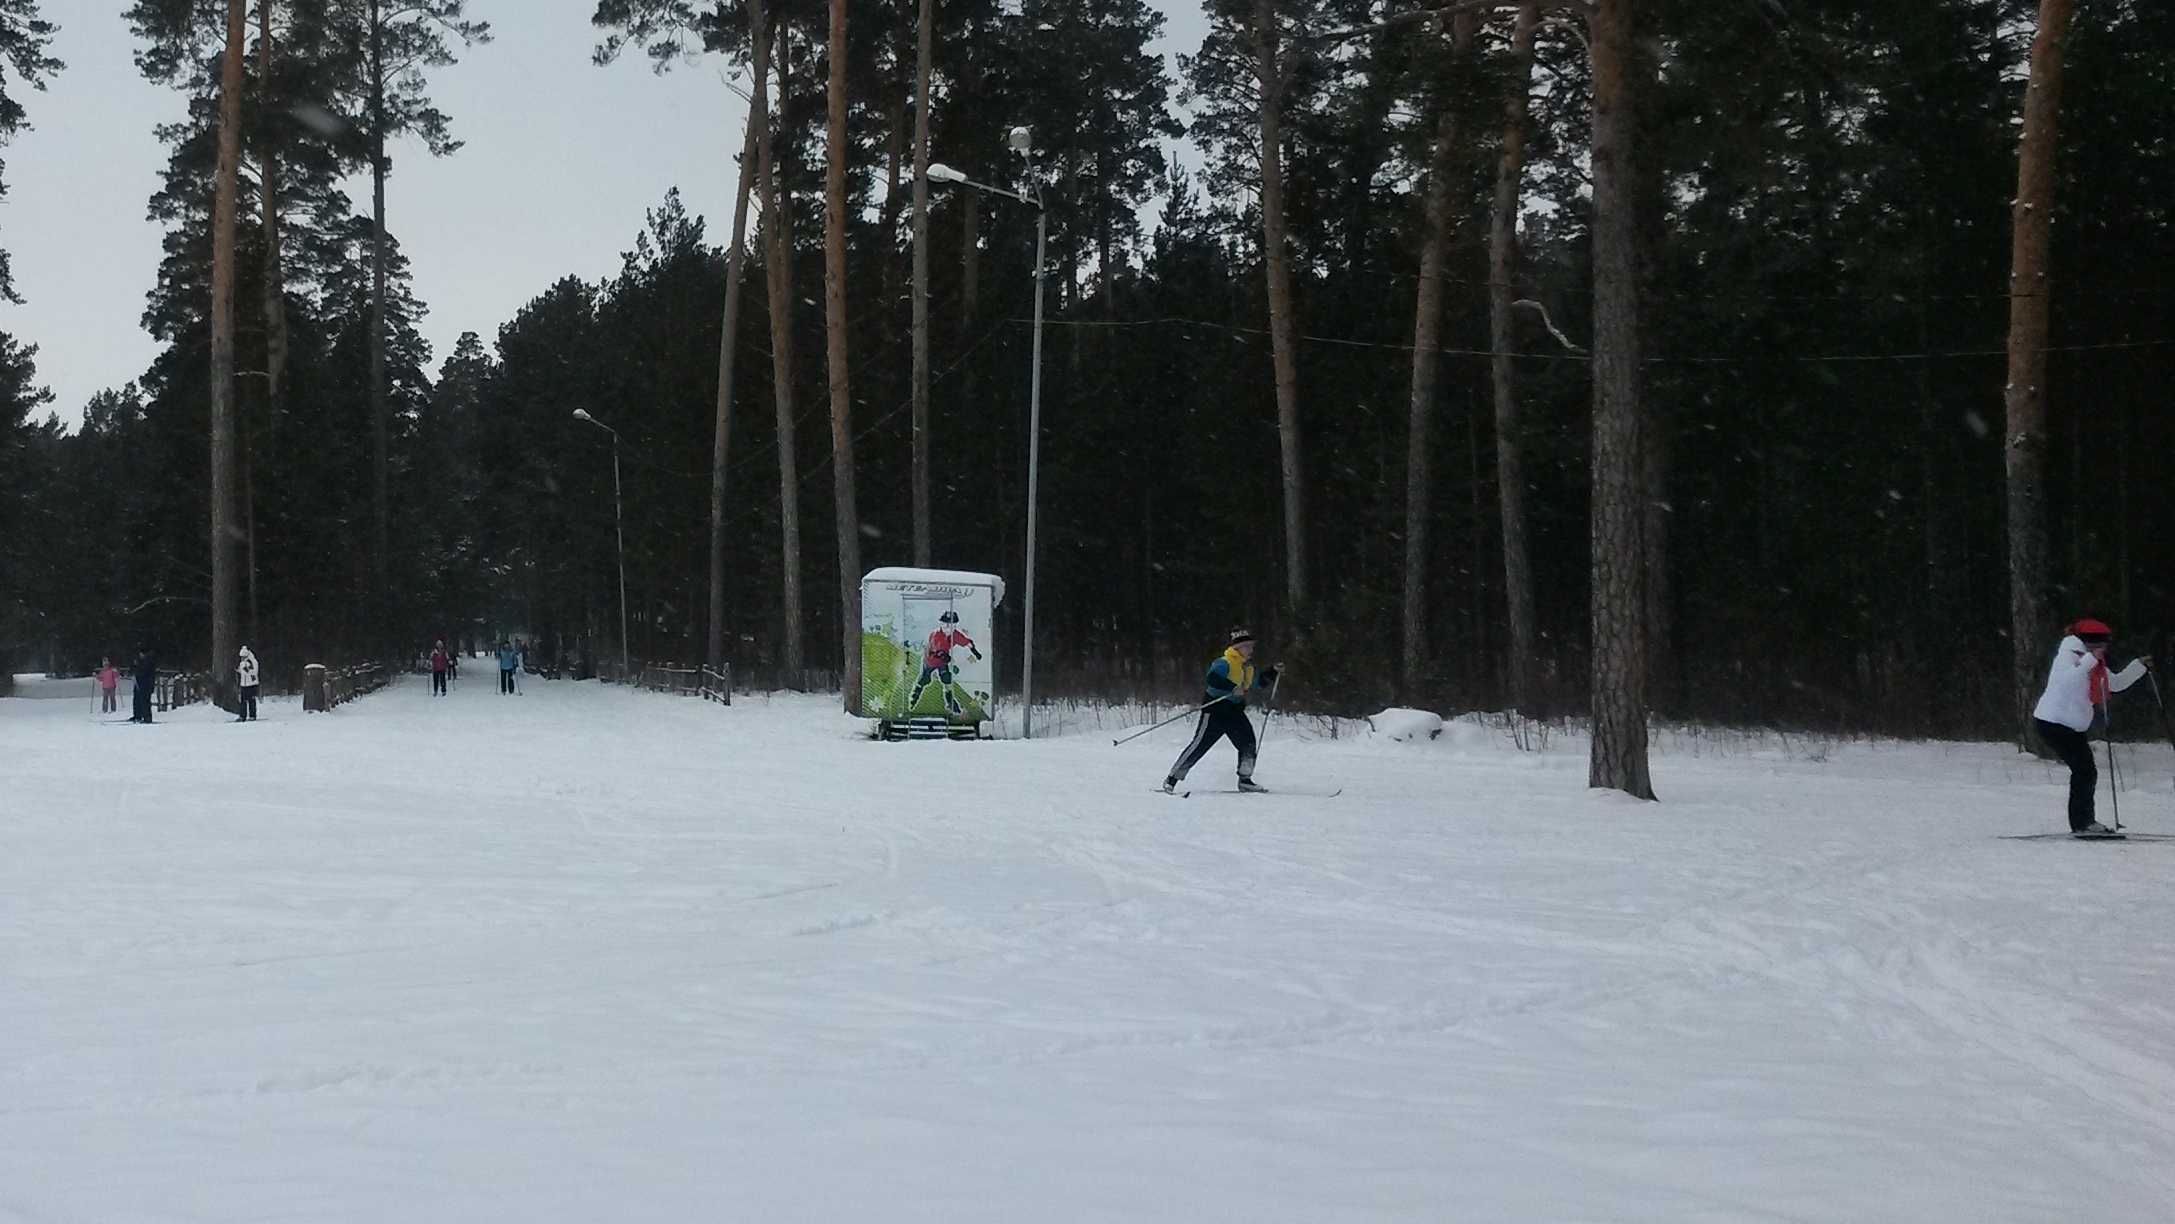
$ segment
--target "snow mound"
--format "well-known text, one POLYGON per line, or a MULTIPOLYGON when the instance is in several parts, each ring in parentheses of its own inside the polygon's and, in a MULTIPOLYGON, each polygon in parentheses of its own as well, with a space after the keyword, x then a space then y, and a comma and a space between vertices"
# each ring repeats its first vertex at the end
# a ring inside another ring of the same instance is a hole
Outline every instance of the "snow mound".
POLYGON ((1443 718, 1431 712, 1411 709, 1392 708, 1367 718, 1372 734, 1401 742, 1440 738, 1444 728, 1443 718))

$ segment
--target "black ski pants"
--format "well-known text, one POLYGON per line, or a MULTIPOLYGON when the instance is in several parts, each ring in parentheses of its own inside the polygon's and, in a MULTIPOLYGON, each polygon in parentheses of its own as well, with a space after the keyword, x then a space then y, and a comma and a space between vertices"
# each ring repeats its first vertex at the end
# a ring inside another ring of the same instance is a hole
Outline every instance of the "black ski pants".
POLYGON ((516 692, 515 673, 513 669, 500 669, 500 675, 501 679, 500 688, 501 693, 510 694, 516 692))
POLYGON ((1181 781, 1219 740, 1229 738, 1238 754, 1237 775, 1243 779, 1251 778, 1256 764, 1257 742, 1254 730, 1242 707, 1230 701, 1219 701, 1203 709, 1195 737, 1174 764, 1169 777, 1181 781))
POLYGON ((2086 733, 2035 718, 2034 727, 2041 738, 2069 766, 2071 773, 2068 815, 2072 831, 2082 830, 2094 822, 2097 770, 2090 742, 2086 733))
POLYGON ((252 721, 257 720, 259 685, 245 685, 238 688, 238 719, 252 721))
POLYGON ((447 674, 445 670, 439 669, 433 671, 432 676, 433 695, 444 695, 448 692, 447 679, 447 674))
POLYGON ((153 696, 152 687, 139 680, 134 684, 132 721, 147 724, 153 722, 153 696))

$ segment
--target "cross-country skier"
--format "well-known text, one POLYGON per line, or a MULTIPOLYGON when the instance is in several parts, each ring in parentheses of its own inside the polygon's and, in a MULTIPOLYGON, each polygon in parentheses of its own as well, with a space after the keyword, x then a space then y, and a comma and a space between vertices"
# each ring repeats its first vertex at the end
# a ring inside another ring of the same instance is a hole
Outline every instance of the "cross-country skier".
POLYGON ((516 670, 520 657, 510 641, 502 640, 497 653, 498 664, 500 676, 500 692, 504 694, 512 694, 516 692, 516 670))
POLYGON ((439 640, 435 644, 429 660, 432 672, 432 695, 446 695, 448 690, 448 671, 450 663, 450 656, 443 641, 439 640))
POLYGON ((1207 670, 1204 682, 1206 701, 1194 739, 1176 761, 1161 788, 1171 794, 1188 773, 1220 739, 1229 738, 1238 754, 1238 790, 1250 792, 1265 790, 1252 780, 1257 758, 1257 739, 1245 711, 1247 699, 1261 681, 1273 682, 1282 670, 1279 664, 1258 674, 1251 660, 1257 648, 1252 633, 1239 628, 1230 634, 1230 646, 1207 670))
POLYGON ((132 669, 133 691, 133 713, 131 721, 148 725, 153 722, 153 696, 156 688, 158 667, 156 658, 149 646, 139 646, 137 656, 132 669))
POLYGON ((117 689, 119 672, 112 664, 110 657, 103 657, 99 671, 96 674, 101 697, 101 714, 117 712, 117 689))
POLYGON ((236 675, 238 703, 236 721, 252 721, 257 720, 260 671, 258 659, 249 648, 244 644, 238 652, 236 675))
POLYGON ((958 629, 960 618, 956 611, 948 610, 939 617, 940 626, 927 640, 923 664, 918 680, 911 689, 906 705, 907 713, 911 715, 932 678, 938 679, 946 708, 952 716, 962 715, 963 708, 956 694, 952 651, 962 647, 968 650, 976 662, 983 657, 970 637, 958 629))
POLYGON ((2098 709, 2104 706, 2110 693, 2126 689, 2147 673, 2151 659, 2139 656, 2120 672, 2110 674, 2105 659, 2113 631, 2103 622, 2087 619, 2075 623, 2059 645, 2046 688, 2034 711, 2034 727, 2039 735, 2072 770, 2067 814, 2073 833, 2096 837, 2113 832, 2095 820, 2096 765, 2087 735, 2098 709))

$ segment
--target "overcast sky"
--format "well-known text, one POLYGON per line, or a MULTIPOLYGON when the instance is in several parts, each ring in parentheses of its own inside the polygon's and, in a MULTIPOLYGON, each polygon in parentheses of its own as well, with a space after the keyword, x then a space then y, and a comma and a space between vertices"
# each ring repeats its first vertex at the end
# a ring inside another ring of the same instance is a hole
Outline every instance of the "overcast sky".
MULTIPOLYGON (((466 146, 449 159, 433 159, 416 146, 395 146, 388 219, 411 259, 418 293, 431 309, 422 329, 441 360, 463 330, 490 339, 521 305, 566 274, 592 279, 615 273, 650 210, 676 185, 690 210, 708 218, 713 239, 729 226, 733 168, 744 111, 709 61, 656 77, 639 54, 602 70, 592 66, 594 0, 470 0, 471 15, 491 22, 494 39, 433 76, 433 94, 466 146)), ((52 409, 73 423, 91 394, 138 378, 158 351, 140 321, 161 255, 162 231, 145 217, 166 156, 153 128, 181 118, 181 96, 143 81, 132 62, 136 44, 120 14, 128 0, 44 0, 43 13, 61 27, 51 51, 68 65, 47 91, 25 96, 33 126, 4 151, 7 197, 0 204, 0 245, 10 252, 22 305, 0 304, 0 329, 38 348, 38 377, 56 393, 52 409)), ((1192 50, 1206 27, 1196 0, 1150 0, 1171 16, 1162 53, 1192 50)), ((368 208, 367 188, 353 192, 357 208, 368 208)))

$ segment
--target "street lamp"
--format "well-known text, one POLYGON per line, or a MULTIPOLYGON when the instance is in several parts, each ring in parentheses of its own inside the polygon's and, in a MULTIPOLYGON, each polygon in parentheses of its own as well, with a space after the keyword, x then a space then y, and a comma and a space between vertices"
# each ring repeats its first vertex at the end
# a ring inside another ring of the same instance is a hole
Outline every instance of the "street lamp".
POLYGON ((1006 197, 1033 207, 1037 213, 1037 231, 1030 409, 1030 446, 1027 503, 1022 689, 1022 738, 1032 738, 1033 665, 1036 588, 1041 384, 1047 220, 1041 184, 1034 165, 1030 129, 1014 127, 1007 136, 1008 147, 1027 158, 1031 195, 977 182, 950 166, 935 162, 926 167, 925 174, 933 182, 962 185, 1006 197))
POLYGON ((623 514, 619 456, 620 435, 617 431, 597 420, 584 409, 575 409, 573 415, 576 419, 595 425, 612 435, 613 443, 615 507, 615 524, 618 540, 619 589, 622 627, 622 657, 623 677, 631 671, 626 593, 623 514))

